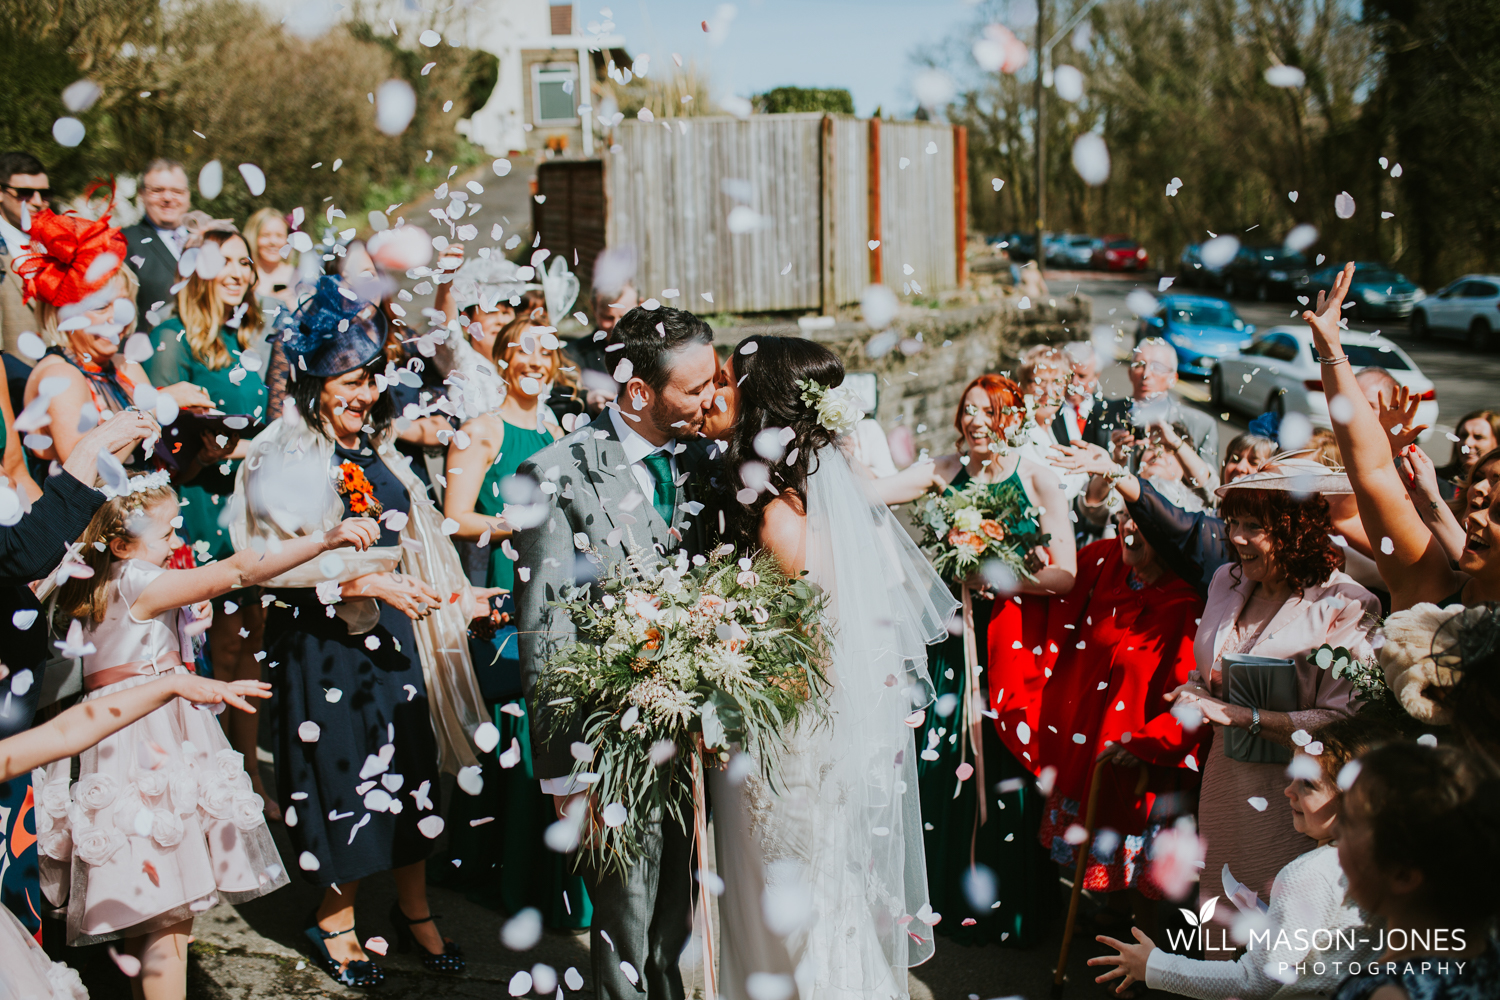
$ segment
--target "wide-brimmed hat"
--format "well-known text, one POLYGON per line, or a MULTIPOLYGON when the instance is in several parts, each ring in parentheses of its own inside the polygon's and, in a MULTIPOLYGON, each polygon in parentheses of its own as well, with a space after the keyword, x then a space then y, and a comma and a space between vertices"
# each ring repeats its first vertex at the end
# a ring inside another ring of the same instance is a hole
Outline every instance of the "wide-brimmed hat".
POLYGON ((1215 489, 1216 496, 1223 498, 1228 491, 1239 489, 1258 489, 1310 494, 1349 494, 1353 492, 1347 474, 1340 469, 1330 467, 1309 459, 1297 458, 1274 458, 1261 470, 1239 478, 1215 489))
POLYGON ((494 312, 500 304, 523 294, 527 289, 527 283, 519 277, 519 266, 495 254, 488 258, 473 258, 465 261, 453 275, 452 288, 456 308, 461 311, 477 305, 485 312, 494 312))
POLYGON ((326 275, 320 277, 312 295, 302 303, 290 317, 283 341, 292 363, 299 371, 318 377, 333 378, 362 367, 374 360, 384 346, 387 328, 386 318, 378 305, 361 298, 338 277, 326 275))

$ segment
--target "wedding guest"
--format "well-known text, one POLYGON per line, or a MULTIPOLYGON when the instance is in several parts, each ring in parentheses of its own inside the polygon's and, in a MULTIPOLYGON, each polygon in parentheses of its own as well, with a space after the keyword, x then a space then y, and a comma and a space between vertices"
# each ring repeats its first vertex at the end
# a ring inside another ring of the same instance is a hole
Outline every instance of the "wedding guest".
MULTIPOLYGON (((49 423, 44 434, 35 435, 30 451, 42 462, 65 462, 82 435, 107 413, 116 415, 136 405, 141 391, 153 388, 142 366, 120 356, 121 346, 135 328, 136 276, 122 263, 100 268, 95 262, 123 262, 127 251, 120 231, 109 225, 107 216, 97 221, 43 210, 35 215, 30 233, 35 247, 42 251, 26 258, 19 266, 29 297, 35 301, 40 336, 49 349, 29 376, 25 396, 28 407, 38 398, 46 381, 51 398, 44 404, 49 423), (86 317, 88 326, 60 331, 61 319, 86 317), (61 377, 61 391, 48 379, 61 377)), ((180 380, 159 389, 182 409, 210 409, 214 403, 203 389, 180 380)), ((138 469, 145 466, 145 455, 132 460, 138 469)))
MULTIPOLYGON (((217 410, 245 418, 244 430, 264 424, 267 393, 260 374, 263 358, 245 354, 262 320, 256 295, 257 271, 248 243, 231 223, 193 211, 185 220, 189 233, 184 252, 212 246, 224 262, 211 280, 194 271, 177 295, 175 315, 150 333, 155 350, 143 366, 154 383, 189 382, 207 391, 217 410)), ((248 452, 248 442, 227 428, 223 431, 207 431, 193 459, 184 463, 177 477, 183 509, 181 535, 193 549, 196 562, 224 560, 234 552, 225 521, 239 463, 248 452)), ((216 598, 212 625, 208 628, 209 656, 216 676, 224 681, 260 679, 264 621, 258 590, 246 589, 216 598)), ((256 761, 258 719, 235 709, 222 718, 232 746, 249 761, 256 761)), ((280 821, 280 809, 266 797, 258 763, 249 769, 255 792, 265 800, 268 819, 280 821)))
MULTIPOLYGON (((556 817, 551 796, 542 794, 532 763, 527 700, 520 696, 518 675, 516 690, 486 704, 501 737, 497 754, 519 752, 519 759, 501 768, 495 753, 483 757, 485 786, 479 797, 456 802, 450 814, 449 856, 462 862, 449 868, 448 882, 501 911, 514 914, 527 907, 539 909, 547 926, 557 929, 587 928, 593 910, 582 878, 573 873, 567 857, 545 849, 542 835, 556 817), (470 830, 468 819, 494 815, 496 821, 470 830)), ((482 542, 489 561, 485 585, 511 591, 515 586, 515 562, 505 553, 513 531, 503 516, 507 483, 523 462, 563 435, 548 408, 540 403, 539 389, 555 379, 561 352, 543 340, 545 325, 522 317, 506 325, 493 342, 493 362, 503 372, 504 400, 497 408, 462 425, 467 445, 456 437, 449 447, 444 516, 459 523, 454 539, 482 542)))
POLYGON ((1461 493, 1475 464, 1481 456, 1500 446, 1500 412, 1484 409, 1465 414, 1455 424, 1455 440, 1449 462, 1438 469, 1439 481, 1444 491, 1444 499, 1450 500, 1461 493))
POLYGON ((460 973, 466 965, 460 946, 440 936, 428 907, 424 866, 441 828, 440 773, 478 765, 469 737, 482 720, 482 706, 465 638, 470 619, 488 615, 489 590, 471 591, 419 479, 390 444, 395 403, 375 382, 385 367, 386 318, 375 302, 346 298, 341 281, 326 275, 299 310, 282 346, 298 370, 284 414, 256 439, 236 481, 244 512, 231 523, 236 552, 335 528, 346 516, 381 516, 380 542, 367 551, 285 573, 265 583, 267 659, 278 678, 277 789, 289 836, 305 879, 326 889, 306 931, 315 955, 331 976, 344 985, 371 987, 384 977, 359 944, 354 909, 361 880, 391 870, 398 894, 389 914, 400 947, 413 946, 429 971, 460 973))
POLYGON ((1132 392, 1129 398, 1103 401, 1097 425, 1099 436, 1090 443, 1108 447, 1114 438, 1134 436, 1135 429, 1162 421, 1180 421, 1190 429, 1192 445, 1204 461, 1211 466, 1217 463, 1219 455, 1217 422, 1209 415, 1193 408, 1184 406, 1170 394, 1178 379, 1176 350, 1162 338, 1153 337, 1142 340, 1134 349, 1128 371, 1132 392))
POLYGON ((1338 855, 1352 901, 1383 923, 1383 952, 1339 987, 1332 1000, 1468 1000, 1500 994, 1500 957, 1492 935, 1500 886, 1493 860, 1500 846, 1500 788, 1493 767, 1456 748, 1393 742, 1360 757, 1358 774, 1346 792, 1338 829, 1338 855))
POLYGON ((258 299, 273 298, 288 309, 296 305, 297 275, 296 255, 294 251, 285 251, 290 235, 285 215, 276 209, 267 207, 255 211, 246 222, 243 232, 244 239, 251 252, 257 273, 254 291, 258 299))
MULTIPOLYGON (((244 699, 270 697, 270 685, 246 682, 230 685, 185 673, 166 676, 76 705, 43 724, 0 740, 0 784, 5 784, 56 761, 78 755, 180 697, 199 707, 230 704, 251 712, 255 711, 244 699)), ((0 999, 15 1000, 50 997, 59 1000, 88 997, 79 975, 61 962, 53 962, 36 939, 36 928, 25 925, 12 910, 0 907, 0 967, 6 971, 0 981, 0 999)), ((49 807, 58 805, 55 797, 45 802, 34 800, 49 824, 53 819, 49 807)), ((10 675, 6 667, 0 663, 0 680, 10 675)), ((40 898, 31 903, 40 909, 40 898)))
MULTIPOLYGON (((594 414, 600 413, 605 403, 615 398, 618 386, 611 376, 615 368, 615 361, 605 350, 605 346, 619 319, 638 305, 640 300, 633 283, 627 279, 623 284, 607 288, 596 284, 592 295, 591 304, 594 332, 574 339, 568 346, 569 355, 577 361, 586 394, 587 413, 594 414)), ((602 277, 596 268, 596 282, 602 277)))
POLYGON ((1062 348, 1071 370, 1064 401, 1053 421, 1053 434, 1059 443, 1070 443, 1077 440, 1092 441, 1098 437, 1097 424, 1102 396, 1099 377, 1099 363, 1098 352, 1092 341, 1069 341, 1062 348))
MULTIPOLYGON (((1290 824, 1318 845, 1290 862, 1278 872, 1270 891, 1266 920, 1273 935, 1268 946, 1251 945, 1235 962, 1198 960, 1157 948, 1149 935, 1136 927, 1132 944, 1101 935, 1096 939, 1118 953, 1089 959, 1090 966, 1115 966, 1095 979, 1102 984, 1119 977, 1118 994, 1140 981, 1152 989, 1209 1000, 1231 996, 1250 1000, 1318 1000, 1334 991, 1352 962, 1362 966, 1378 953, 1359 905, 1347 899, 1348 887, 1335 845, 1343 796, 1339 783, 1345 767, 1372 748, 1394 737, 1394 732, 1365 718, 1351 717, 1330 722, 1313 733, 1322 750, 1316 755, 1298 750, 1284 794, 1290 805, 1290 824)), ((1225 901, 1238 909, 1256 905, 1253 901, 1233 897, 1225 901)), ((1266 808, 1281 812, 1279 800, 1266 808)))
MULTIPOLYGON (((187 947, 194 916, 220 900, 235 904, 264 896, 288 882, 241 755, 231 750, 213 717, 174 700, 80 754, 74 773, 71 761, 55 763, 35 793, 44 807, 36 819, 45 894, 56 905, 67 904, 68 945, 77 946, 124 938, 126 950, 141 962, 140 993, 149 1000, 186 996, 187 947), (68 803, 71 774, 79 774, 68 803)), ((191 636, 216 596, 258 582, 339 547, 366 548, 375 538, 377 526, 367 518, 337 526, 322 536, 298 539, 275 552, 246 552, 209 566, 173 571, 167 564, 181 543, 174 530, 179 506, 164 471, 138 476, 118 486, 84 531, 79 558, 92 573, 72 575, 59 590, 58 609, 74 621, 62 648, 77 647, 88 701, 153 682, 159 673, 191 673, 191 636)))
POLYGON ((1186 681, 1193 666, 1193 643, 1204 600, 1166 567, 1126 515, 1120 516, 1116 538, 1097 541, 1078 552, 1079 577, 1069 595, 1050 598, 1041 664, 1046 677, 1029 746, 1041 766, 1054 769, 1055 776, 1039 838, 1054 860, 1072 872, 1078 848, 1068 840, 1073 826, 1083 823, 1096 759, 1120 766, 1102 777, 1094 829, 1111 831, 1094 838, 1084 876, 1084 888, 1108 894, 1131 889, 1133 907, 1139 915, 1152 911, 1146 901, 1163 895, 1147 876, 1147 824, 1160 825, 1183 794, 1193 790, 1206 732, 1187 731, 1171 713, 1167 696, 1186 681))
MULTIPOLYGON (((1348 489, 1343 477, 1319 465, 1303 471, 1284 462, 1277 470, 1244 476, 1218 490, 1233 560, 1214 574, 1195 643, 1196 667, 1190 679, 1171 696, 1178 713, 1196 709, 1213 728, 1213 747, 1204 763, 1198 827, 1207 844, 1204 871, 1217 873, 1227 863, 1237 879, 1259 895, 1267 893, 1277 870, 1313 845, 1278 819, 1247 804, 1252 799, 1274 800, 1281 787, 1283 764, 1250 761, 1265 744, 1253 744, 1230 756, 1226 734, 1237 729, 1287 751, 1294 747, 1293 734, 1312 730, 1352 710, 1353 686, 1347 677, 1336 678, 1310 660, 1312 652, 1324 644, 1347 648, 1364 660, 1372 656, 1366 632, 1380 610, 1377 598, 1337 568, 1343 560, 1332 538, 1327 501, 1320 494, 1348 489), (1222 657, 1229 653, 1292 659, 1295 672, 1295 708, 1288 711, 1228 702, 1222 657)), ((1200 905, 1215 893, 1209 881, 1200 884, 1200 905)))
POLYGON ((23 218, 46 207, 51 191, 44 164, 29 152, 11 151, 0 154, 0 276, 0 322, 0 349, 20 367, 29 367, 32 362, 18 351, 20 333, 37 330, 35 315, 23 296, 20 283, 10 278, 13 261, 28 251, 30 239, 23 227, 23 218))
POLYGON ((1316 310, 1304 311, 1320 361, 1324 385, 1331 396, 1342 396, 1348 404, 1348 419, 1332 421, 1367 537, 1381 540, 1371 553, 1381 575, 1390 586, 1392 610, 1401 611, 1421 603, 1477 604, 1500 599, 1500 535, 1489 514, 1489 501, 1500 482, 1500 450, 1479 457, 1470 472, 1463 524, 1467 540, 1455 567, 1412 502, 1400 471, 1391 457, 1411 442, 1394 436, 1383 424, 1377 409, 1371 405, 1342 348, 1338 323, 1343 302, 1355 270, 1350 262, 1336 280, 1331 294, 1319 293, 1316 310))
POLYGON ((979 812, 977 781, 958 782, 955 771, 962 756, 974 757, 973 737, 963 726, 965 701, 979 696, 985 705, 1011 696, 1014 677, 1023 671, 1009 662, 1011 643, 1044 623, 1047 595, 1068 593, 1078 572, 1071 528, 1057 477, 1050 469, 1005 446, 1007 437, 1019 429, 1023 418, 1021 386, 1004 376, 988 373, 973 380, 962 395, 954 423, 959 449, 937 460, 936 475, 954 492, 978 484, 995 498, 1015 504, 1020 511, 1016 529, 1050 536, 1035 555, 1035 581, 1021 581, 1013 598, 991 602, 981 597, 975 608, 975 644, 985 650, 987 691, 970 689, 961 636, 933 649, 929 669, 939 697, 952 694, 955 708, 947 717, 935 712, 918 737, 923 748, 936 751, 938 759, 918 760, 924 820, 933 824, 925 840, 934 909, 963 916, 942 931, 960 941, 1027 944, 1039 937, 1054 876, 1035 839, 1045 799, 1029 776, 1037 769, 987 723, 980 723, 985 782, 1010 788, 986 805, 987 820, 975 830, 979 812), (1005 888, 991 900, 967 893, 971 840, 976 860, 1005 888), (964 928, 964 918, 977 922, 964 928))
POLYGON ((1241 477, 1258 471, 1277 453, 1278 445, 1273 435, 1265 435, 1252 429, 1240 433, 1232 439, 1226 449, 1220 473, 1220 483, 1227 484, 1241 477))
POLYGON ((134 292, 137 312, 149 327, 170 317, 173 298, 171 288, 179 281, 178 262, 185 248, 188 233, 182 221, 191 207, 191 194, 186 170, 179 161, 159 157, 149 162, 141 178, 139 195, 145 218, 122 231, 131 257, 141 261, 136 267, 139 286, 134 292))
MULTIPOLYGON (((1203 511, 1212 496, 1196 483, 1188 471, 1190 467, 1200 475, 1204 474, 1204 465, 1193 449, 1186 446, 1188 432, 1185 423, 1152 425, 1141 444, 1138 460, 1139 479, 1150 484, 1156 494, 1173 508, 1189 513, 1203 511)), ((1068 456, 1083 453, 1094 454, 1095 461, 1084 470, 1093 473, 1078 505, 1085 521, 1099 526, 1121 509, 1124 493, 1110 476, 1118 466, 1111 462, 1106 469, 1101 466, 1102 460, 1097 454, 1086 452, 1087 446, 1081 444, 1067 449, 1060 447, 1054 450, 1054 458, 1064 465, 1070 464, 1068 456)), ((1122 451, 1116 450, 1116 461, 1124 459, 1122 451)), ((1209 472, 1210 480, 1217 483, 1217 478, 1209 472)))

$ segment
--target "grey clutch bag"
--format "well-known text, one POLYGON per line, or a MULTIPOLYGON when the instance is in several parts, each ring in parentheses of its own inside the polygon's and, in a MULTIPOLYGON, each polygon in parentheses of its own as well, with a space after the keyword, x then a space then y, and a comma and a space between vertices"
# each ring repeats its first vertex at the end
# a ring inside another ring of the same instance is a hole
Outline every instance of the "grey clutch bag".
MULTIPOLYGON (((1297 679, 1296 666, 1293 660, 1230 653, 1221 658, 1221 668, 1225 701, 1232 704, 1268 711, 1289 712, 1297 709, 1297 679)), ((1224 727, 1225 755, 1232 760, 1251 763, 1288 763, 1292 756, 1290 749, 1237 727, 1224 727)))

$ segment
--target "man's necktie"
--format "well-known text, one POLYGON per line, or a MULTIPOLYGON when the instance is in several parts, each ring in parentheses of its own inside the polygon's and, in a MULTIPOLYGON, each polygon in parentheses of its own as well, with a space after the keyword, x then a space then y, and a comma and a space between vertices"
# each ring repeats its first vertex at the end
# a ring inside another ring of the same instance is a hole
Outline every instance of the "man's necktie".
POLYGON ((652 501, 654 507, 668 525, 671 525, 676 496, 676 487, 672 477, 670 457, 662 452, 656 452, 645 456, 642 460, 650 472, 655 485, 652 501))

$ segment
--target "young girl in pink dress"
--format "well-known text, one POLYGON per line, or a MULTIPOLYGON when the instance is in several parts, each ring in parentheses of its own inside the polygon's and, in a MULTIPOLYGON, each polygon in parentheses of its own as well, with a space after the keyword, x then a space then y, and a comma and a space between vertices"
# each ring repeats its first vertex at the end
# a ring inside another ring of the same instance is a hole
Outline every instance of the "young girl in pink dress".
MULTIPOLYGON (((124 937, 126 951, 141 962, 140 995, 149 1000, 184 997, 187 946, 194 916, 222 900, 237 903, 269 893, 288 881, 240 753, 231 750, 215 717, 176 699, 80 754, 77 781, 70 787, 70 762, 60 760, 36 786, 43 889, 56 906, 67 900, 67 943, 78 946, 124 937)), ((338 546, 369 547, 379 528, 369 519, 350 519, 325 533, 288 540, 276 552, 245 551, 223 561, 190 570, 167 570, 167 562, 178 545, 179 504, 164 475, 138 476, 99 509, 81 539, 81 556, 93 574, 68 579, 60 591, 59 608, 74 619, 62 649, 82 658, 86 702, 148 683, 161 674, 187 673, 192 658, 191 633, 203 630, 190 608, 237 589, 258 584, 338 546)))
MULTIPOLYGON (((128 725, 180 698, 199 706, 221 706, 226 703, 253 714, 254 710, 244 698, 269 698, 271 686, 257 681, 221 682, 186 673, 172 674, 83 703, 36 727, 0 742, 0 781, 9 780, 29 771, 81 752, 128 725)), ((63 963, 53 962, 9 908, 0 908, 0 1000, 87 1000, 87 993, 76 972, 63 963)), ((0 680, 7 676, 8 670, 0 663, 0 680)))

